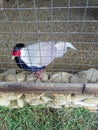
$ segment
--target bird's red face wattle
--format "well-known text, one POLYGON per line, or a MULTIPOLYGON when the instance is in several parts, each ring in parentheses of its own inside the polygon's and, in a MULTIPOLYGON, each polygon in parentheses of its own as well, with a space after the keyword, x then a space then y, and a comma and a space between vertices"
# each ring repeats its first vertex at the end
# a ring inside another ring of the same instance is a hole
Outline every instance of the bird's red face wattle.
POLYGON ((18 55, 18 58, 21 54, 21 51, 20 50, 16 50, 12 52, 12 56, 17 57, 18 55))

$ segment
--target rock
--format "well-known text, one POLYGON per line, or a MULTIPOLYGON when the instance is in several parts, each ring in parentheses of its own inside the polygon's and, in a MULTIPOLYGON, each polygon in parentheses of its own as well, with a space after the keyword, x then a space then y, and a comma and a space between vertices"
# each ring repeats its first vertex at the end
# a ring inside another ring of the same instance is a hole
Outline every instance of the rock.
POLYGON ((36 100, 33 99, 32 101, 28 103, 29 105, 33 106, 42 105, 46 103, 42 101, 37 99, 38 100, 34 99, 36 100))
POLYGON ((10 101, 10 106, 8 106, 12 109, 15 108, 19 108, 18 103, 17 105, 17 100, 14 100, 10 101))
POLYGON ((77 73, 79 74, 76 74, 72 76, 71 75, 70 82, 73 83, 81 83, 94 82, 95 83, 98 79, 98 70, 97 70, 93 68, 91 69, 79 72, 77 73))
POLYGON ((25 99, 25 102, 32 106, 39 105, 41 105, 46 103, 48 103, 40 98, 45 94, 36 94, 32 93, 34 94, 24 94, 25 96, 24 101, 25 99))
POLYGON ((17 99, 17 104, 19 108, 23 108, 25 104, 25 103, 22 98, 18 98, 20 99, 17 99))
POLYGON ((0 92, 0 106, 6 106, 12 108, 22 108, 25 104, 22 98, 21 98, 23 95, 23 93, 16 93, 12 92, 6 93, 0 92))
POLYGON ((98 70, 97 70, 93 68, 85 71, 83 71, 78 73, 78 75, 85 76, 86 77, 88 82, 96 82, 98 79, 98 70))
POLYGON ((15 74, 16 72, 16 70, 14 69, 10 69, 4 73, 9 74, 15 74))
POLYGON ((12 108, 22 108, 25 104, 22 98, 22 95, 24 94, 20 93, 12 93, 14 92, 6 93, 0 92, 0 106, 4 106, 12 108))
POLYGON ((5 106, 6 107, 10 106, 10 100, 9 100, 6 98, 0 98, 0 106, 5 106))
MULTIPOLYGON (((31 74, 30 73, 27 77, 26 81, 29 82, 33 82, 37 81, 37 77, 35 75, 31 74)), ((43 82, 48 80, 48 75, 46 73, 42 73, 42 80, 40 81, 44 81, 43 82)))
POLYGON ((2 73, 0 73, 0 81, 5 81, 5 76, 9 74, 16 74, 16 70, 14 69, 9 69, 9 70, 2 73))
POLYGON ((24 75, 26 74, 20 73, 18 74, 14 75, 16 74, 7 74, 9 75, 5 76, 5 80, 9 82, 21 82, 25 81, 26 76, 24 75))
POLYGON ((80 75, 74 74, 76 75, 71 76, 70 81, 72 83, 87 83, 87 79, 86 75, 80 75))
POLYGON ((11 81, 16 82, 17 81, 16 76, 17 75, 11 74, 10 74, 6 76, 5 79, 7 81, 11 81))
POLYGON ((16 93, 12 92, 6 93, 0 92, 0 98, 4 98, 10 100, 16 100, 20 98, 21 96, 22 98, 23 93, 16 93))
POLYGON ((47 81, 48 79, 48 75, 46 73, 42 73, 42 81, 47 81))
POLYGON ((41 96, 41 99, 47 103, 47 102, 52 101, 55 97, 51 94, 45 94, 41 96))
POLYGON ((49 107, 56 108, 61 108, 61 107, 66 105, 67 103, 68 105, 67 96, 68 95, 60 94, 53 94, 55 97, 55 99, 48 104, 49 107))
POLYGON ((31 94, 24 94, 25 98, 23 99, 28 103, 32 102, 34 99, 35 101, 40 100, 40 97, 44 94, 37 94, 33 93, 31 94))
POLYGON ((37 77, 32 74, 29 74, 26 79, 27 82, 32 82, 36 81, 37 78, 35 78, 37 77))
POLYGON ((61 72, 54 74, 50 77, 50 81, 55 82, 64 82, 68 83, 70 79, 70 78, 72 75, 72 74, 65 72, 61 72))

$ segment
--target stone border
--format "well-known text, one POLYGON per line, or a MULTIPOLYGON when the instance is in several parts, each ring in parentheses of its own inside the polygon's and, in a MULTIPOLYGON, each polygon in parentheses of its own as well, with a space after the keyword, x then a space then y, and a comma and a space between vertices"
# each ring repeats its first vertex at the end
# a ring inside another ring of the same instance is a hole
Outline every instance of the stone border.
MULTIPOLYGON (((65 72, 55 72, 53 75, 50 71, 50 73, 48 72, 44 72, 42 76, 42 82, 55 82, 70 83, 98 83, 98 70, 97 70, 93 68, 91 68, 91 69, 79 72, 75 74, 73 74, 65 72)), ((3 81, 6 82, 25 82, 23 81, 28 82, 36 82, 37 80, 35 76, 34 75, 27 72, 16 73, 16 71, 14 70, 10 70, 12 69, 9 70, 5 72, 0 74, 0 81, 3 82, 3 81)))
MULTIPOLYGON (((32 106, 37 105, 44 105, 47 107, 57 108, 68 107, 83 107, 94 111, 96 110, 97 112, 98 108, 98 94, 97 90, 98 74, 98 70, 92 68, 92 69, 87 70, 76 73, 78 74, 73 74, 65 72, 61 72, 52 74, 50 73, 44 72, 42 77, 42 81, 38 82, 35 76, 32 74, 24 72, 18 73, 17 74, 15 70, 9 70, 5 72, 0 74, 1 86, 4 86, 4 84, 6 88, 4 88, 5 90, 11 86, 7 84, 14 83, 18 84, 29 83, 33 83, 37 84, 37 82, 42 84, 46 83, 53 84, 61 84, 56 82, 59 82, 64 83, 68 85, 70 83, 74 85, 74 87, 76 83, 78 83, 80 84, 79 89, 77 89, 74 91, 67 93, 69 94, 64 94, 64 89, 62 93, 57 93, 57 91, 51 91, 51 93, 48 92, 50 91, 42 91, 40 94, 38 91, 34 92, 31 91, 30 93, 26 91, 24 92, 20 91, 22 92, 15 91, 14 93, 14 90, 18 90, 17 86, 10 87, 11 92, 0 92, 0 106, 3 106, 11 108, 20 108, 24 107, 24 105, 28 104, 32 106), (82 93, 83 91, 83 87, 84 89, 84 93, 82 93), (89 95, 85 93, 90 93, 89 95), (79 90, 79 94, 78 92, 79 90)), ((68 90, 70 89, 68 88, 67 88, 68 90)), ((36 86, 35 87, 37 90, 36 86)), ((49 86, 48 87, 50 90, 49 86)), ((61 88, 62 90, 62 85, 61 88)))

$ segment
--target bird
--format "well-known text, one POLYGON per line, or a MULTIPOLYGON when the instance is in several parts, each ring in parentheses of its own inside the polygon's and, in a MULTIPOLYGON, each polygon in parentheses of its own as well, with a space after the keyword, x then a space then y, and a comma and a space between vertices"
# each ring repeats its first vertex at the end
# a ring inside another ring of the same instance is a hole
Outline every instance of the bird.
POLYGON ((74 50, 77 50, 71 43, 67 42, 59 42, 53 41, 49 41, 47 42, 41 42, 30 44, 32 45, 25 46, 24 43, 19 43, 15 45, 12 51, 12 60, 15 59, 16 63, 18 66, 20 68, 27 71, 33 72, 36 76, 37 78, 41 79, 42 77, 42 73, 43 71, 46 67, 48 65, 55 59, 60 57, 64 57, 62 56, 67 52, 67 48, 70 48, 74 50), (39 74, 37 73, 38 71, 39 73, 39 74))

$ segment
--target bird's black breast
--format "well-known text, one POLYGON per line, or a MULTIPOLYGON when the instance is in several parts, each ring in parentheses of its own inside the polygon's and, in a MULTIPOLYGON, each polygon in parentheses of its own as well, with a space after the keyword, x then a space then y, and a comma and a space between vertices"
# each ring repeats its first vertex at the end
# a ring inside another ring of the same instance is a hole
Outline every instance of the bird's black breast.
POLYGON ((22 70, 30 71, 34 72, 39 71, 46 68, 44 67, 46 66, 38 67, 34 66, 30 67, 19 57, 15 57, 15 60, 19 68, 24 69, 22 70))
POLYGON ((25 69, 28 69, 28 66, 22 61, 20 57, 15 57, 15 60, 19 68, 27 70, 25 69))

